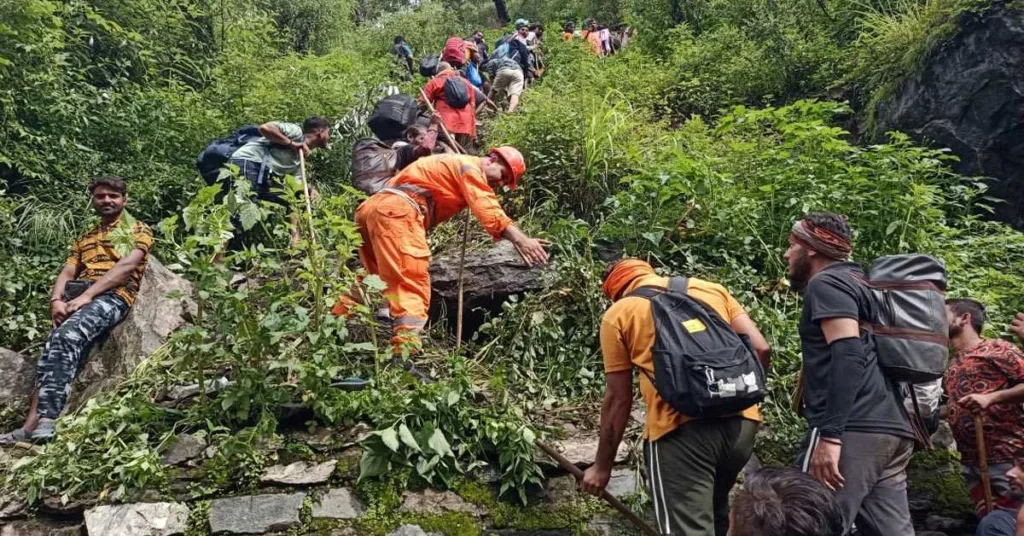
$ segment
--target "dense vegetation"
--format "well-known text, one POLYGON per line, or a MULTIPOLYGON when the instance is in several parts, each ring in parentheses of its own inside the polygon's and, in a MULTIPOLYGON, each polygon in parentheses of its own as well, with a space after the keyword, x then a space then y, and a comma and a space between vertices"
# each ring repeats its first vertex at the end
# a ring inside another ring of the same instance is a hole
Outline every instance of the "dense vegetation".
MULTIPOLYGON (((855 258, 863 263, 885 253, 921 251, 946 259, 953 293, 981 298, 991 312, 993 335, 1024 305, 1024 234, 985 220, 985 180, 955 175, 948 152, 917 147, 899 133, 870 133, 872 103, 885 98, 955 29, 959 16, 988 7, 982 0, 765 1, 760 0, 508 2, 511 14, 547 22, 546 76, 525 93, 521 112, 488 121, 485 140, 522 148, 530 169, 522 187, 503 201, 524 228, 554 241, 559 274, 549 291, 507 302, 464 349, 453 351, 444 328, 434 329, 424 365, 442 381, 421 386, 389 363, 367 307, 359 329, 326 313, 335 295, 355 282, 353 211, 360 198, 348 184, 348 154, 369 108, 389 83, 411 92, 423 81, 402 81, 387 53, 393 35, 404 34, 418 55, 438 48, 447 35, 495 25, 493 5, 483 1, 424 1, 414 8, 383 0, 171 0, 22 0, 0 3, 0 256, 0 346, 35 353, 47 334, 47 292, 72 237, 90 223, 84 185, 95 174, 118 174, 130 179, 132 213, 162 231, 156 254, 197 284, 198 315, 127 383, 60 422, 60 439, 9 472, 5 485, 31 497, 99 492, 113 500, 144 486, 167 490, 168 478, 158 454, 176 433, 204 433, 218 453, 204 463, 194 498, 255 486, 268 459, 259 439, 275 435, 282 403, 301 402, 313 408, 317 426, 368 422, 378 431, 364 443, 363 479, 402 469, 387 485, 403 485, 407 479, 444 487, 485 462, 500 468, 503 494, 518 498, 539 476, 530 444, 546 425, 541 408, 596 408, 602 385, 596 329, 606 303, 599 291, 599 251, 620 248, 666 269, 721 281, 748 307, 776 349, 766 427, 758 452, 769 461, 786 461, 802 422, 787 407, 800 357, 796 330, 799 302, 784 283, 786 235, 792 220, 808 210, 846 212, 857 232, 855 258), (218 206, 191 166, 205 143, 242 125, 273 119, 298 120, 314 113, 337 122, 332 147, 313 156, 309 171, 323 194, 311 220, 320 240, 289 247, 280 210, 254 206, 242 195, 218 206), (638 37, 625 53, 603 60, 556 38, 561 20, 589 16, 633 23, 638 37), (235 383, 183 411, 165 411, 151 400, 162 388, 214 378, 227 370, 235 383), (269 236, 266 246, 217 258, 231 213, 244 214, 248 226, 269 236), (372 388, 356 394, 331 389, 328 381, 337 375, 373 378, 372 388), (257 283, 238 286, 227 265, 257 283)), ((446 225, 431 237, 435 253, 454 245, 458 226, 446 225)), ((362 285, 379 292, 380 282, 368 277, 362 285)))

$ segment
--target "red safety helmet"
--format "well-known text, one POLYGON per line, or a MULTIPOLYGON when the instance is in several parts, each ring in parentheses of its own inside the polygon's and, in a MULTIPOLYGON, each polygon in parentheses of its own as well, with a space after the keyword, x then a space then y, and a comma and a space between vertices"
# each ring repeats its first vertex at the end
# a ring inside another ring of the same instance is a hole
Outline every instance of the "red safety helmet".
POLYGON ((515 190, 521 177, 525 173, 526 169, 525 161, 521 153, 513 147, 509 146, 492 148, 488 154, 492 157, 498 157, 512 172, 512 179, 509 188, 515 190))

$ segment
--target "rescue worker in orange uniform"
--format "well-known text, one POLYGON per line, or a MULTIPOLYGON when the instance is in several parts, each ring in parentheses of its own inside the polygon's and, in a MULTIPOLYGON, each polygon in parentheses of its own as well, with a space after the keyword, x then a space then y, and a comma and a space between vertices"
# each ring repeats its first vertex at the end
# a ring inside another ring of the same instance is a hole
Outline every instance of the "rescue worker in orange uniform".
MULTIPOLYGON (((525 171, 525 162, 520 152, 512 147, 493 148, 486 157, 445 154, 424 157, 411 164, 390 180, 384 188, 359 206, 354 218, 363 240, 359 257, 367 272, 378 275, 387 285, 385 293, 394 323, 393 346, 398 354, 404 348, 415 351, 419 346, 419 335, 427 321, 431 292, 428 268, 430 252, 426 237, 427 230, 451 218, 467 207, 495 240, 506 238, 517 247, 530 266, 545 263, 548 259, 544 241, 530 238, 515 226, 500 206, 494 190, 504 185, 514 190, 525 171)), ((333 308, 335 314, 346 315, 355 298, 345 295, 333 308)))

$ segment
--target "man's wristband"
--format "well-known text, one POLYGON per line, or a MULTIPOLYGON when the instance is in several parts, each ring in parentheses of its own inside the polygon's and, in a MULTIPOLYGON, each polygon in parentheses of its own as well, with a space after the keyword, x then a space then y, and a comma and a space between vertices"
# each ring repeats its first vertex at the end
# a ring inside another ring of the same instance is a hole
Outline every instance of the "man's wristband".
POLYGON ((64 300, 61 298, 52 298, 49 303, 51 303, 59 301, 63 302, 64 300))
POLYGON ((835 445, 842 446, 842 441, 838 438, 825 437, 821 437, 818 441, 828 443, 835 445))

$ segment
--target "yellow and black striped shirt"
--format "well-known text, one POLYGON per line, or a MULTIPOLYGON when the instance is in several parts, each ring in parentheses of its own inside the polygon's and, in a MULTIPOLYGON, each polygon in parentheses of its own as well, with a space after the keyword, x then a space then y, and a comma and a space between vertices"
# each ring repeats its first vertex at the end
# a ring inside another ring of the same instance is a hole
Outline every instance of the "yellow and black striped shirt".
MULTIPOLYGON (((113 230, 121 224, 120 218, 114 225, 104 228, 99 224, 82 235, 73 243, 71 251, 66 263, 76 266, 76 279, 97 281, 112 268, 121 259, 109 237, 113 230)), ((130 306, 133 305, 148 261, 149 253, 154 238, 151 230, 144 222, 137 221, 133 230, 135 248, 140 249, 144 252, 144 257, 125 284, 113 290, 130 306)))

